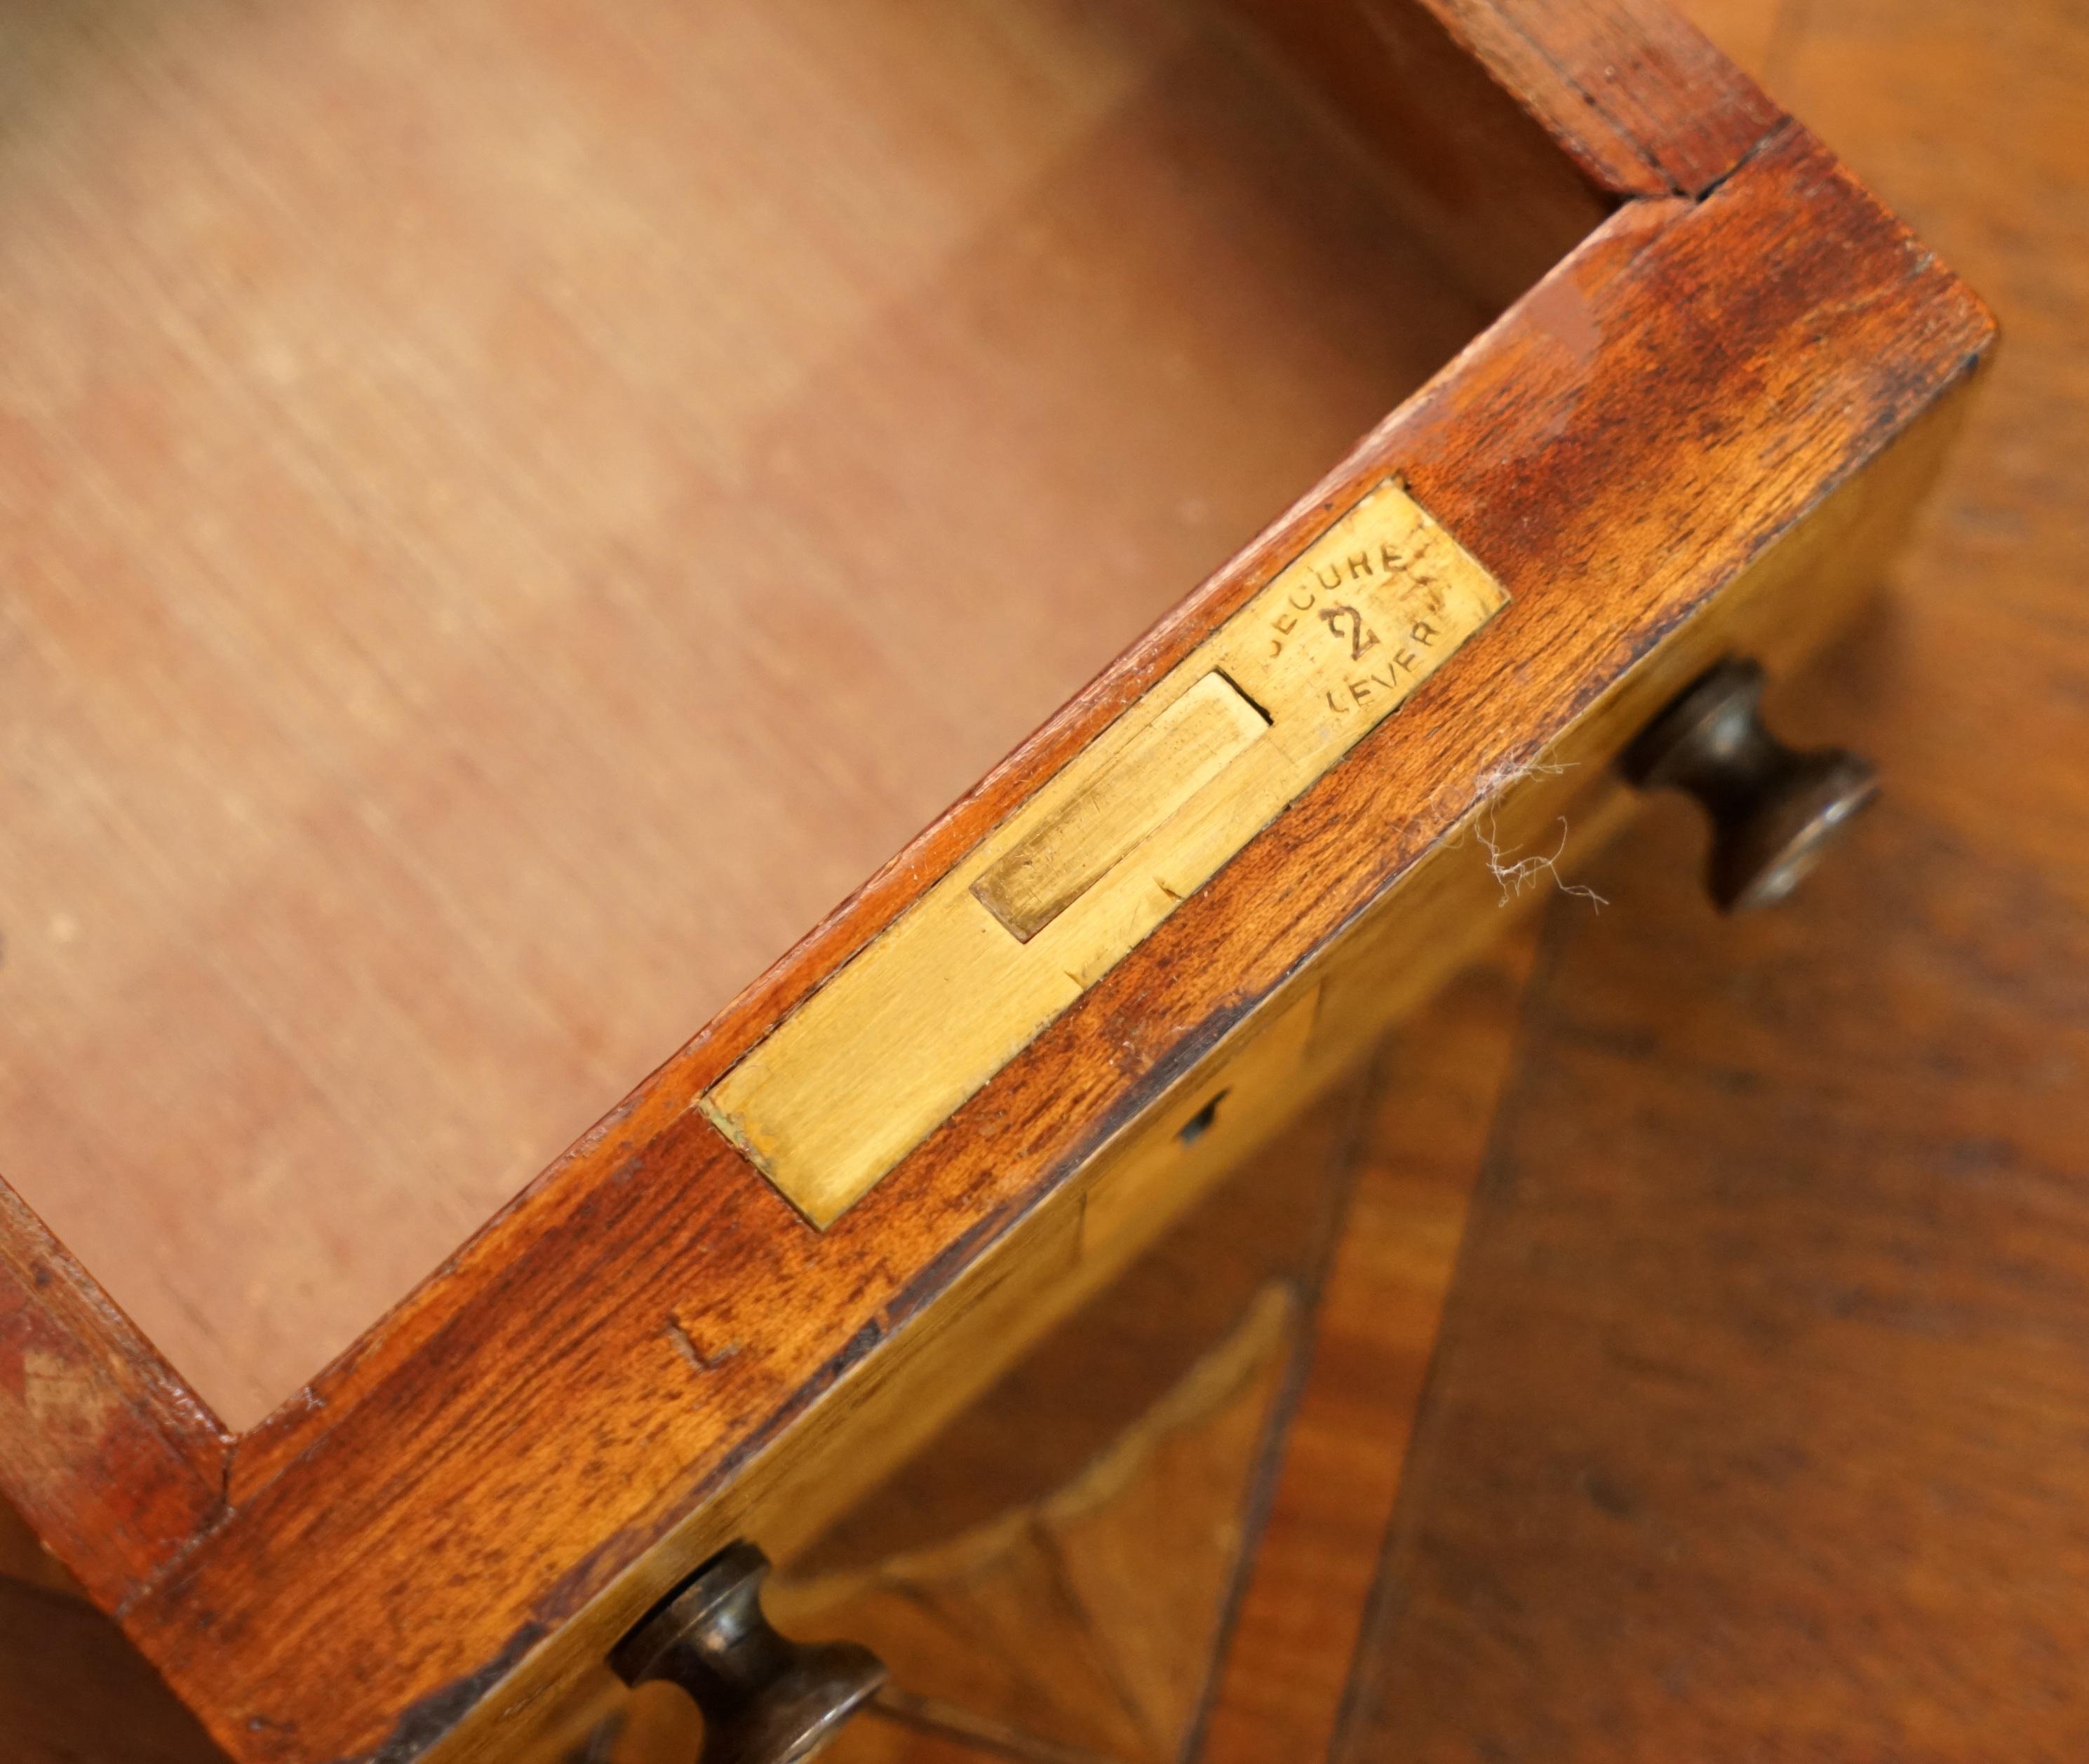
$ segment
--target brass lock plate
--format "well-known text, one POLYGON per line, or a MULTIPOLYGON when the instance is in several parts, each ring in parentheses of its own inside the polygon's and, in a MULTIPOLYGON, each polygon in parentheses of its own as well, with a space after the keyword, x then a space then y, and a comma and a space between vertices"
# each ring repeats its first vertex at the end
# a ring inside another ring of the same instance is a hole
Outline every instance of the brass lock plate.
POLYGON ((706 1112, 810 1222, 823 1228, 849 1207, 1441 666, 1508 602, 1505 590, 1394 478, 1378 484, 747 1055, 700 1099, 706 1112))

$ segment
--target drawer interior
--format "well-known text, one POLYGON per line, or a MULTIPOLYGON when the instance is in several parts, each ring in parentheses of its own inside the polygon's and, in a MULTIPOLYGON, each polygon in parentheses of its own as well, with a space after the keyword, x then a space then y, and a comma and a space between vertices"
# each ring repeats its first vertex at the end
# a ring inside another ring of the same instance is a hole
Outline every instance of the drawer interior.
POLYGON ((644 1074, 1473 336, 1499 302, 1422 238, 1366 126, 1227 8, 1180 0, 753 0, 249 5, 88 0, 0 18, 0 1166, 229 1424, 251 1425, 351 1341, 644 1074))

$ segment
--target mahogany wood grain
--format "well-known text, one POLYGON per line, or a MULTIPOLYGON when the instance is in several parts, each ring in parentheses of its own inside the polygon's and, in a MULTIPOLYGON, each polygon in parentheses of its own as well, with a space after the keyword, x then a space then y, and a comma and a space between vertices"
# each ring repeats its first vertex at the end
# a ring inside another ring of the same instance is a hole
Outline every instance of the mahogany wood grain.
POLYGON ((1553 142, 1588 190, 1619 198, 1701 193, 1732 169, 1781 120, 1781 109, 1680 14, 1656 0, 1594 0, 1567 6, 1536 0, 1349 0, 1332 6, 1283 7, 1273 0, 1231 0, 1328 88, 1396 171, 1427 167, 1413 194, 1425 204, 1454 199, 1480 205, 1573 206, 1555 167, 1546 165, 1524 150, 1522 130, 1534 127, 1553 142), (1495 191, 1478 180, 1482 169, 1519 179, 1520 190, 1495 191), (1503 124, 1495 110, 1504 97, 1525 122, 1503 124))
MULTIPOLYGON (((1357 1166, 1363 1123, 1353 1085, 1299 1114, 1276 1142, 1247 1160, 1140 1259, 1040 1341, 900 1469, 779 1570, 765 1601, 781 1628, 806 1638, 848 1635, 873 1646, 894 1672, 886 1702, 835 1748, 836 1761, 932 1755, 950 1738, 970 1735, 1017 1758, 1079 1754, 1137 1764, 1177 1757, 1204 1692, 1214 1640, 1233 1603, 1239 1555, 1251 1542, 1279 1428, 1271 1414, 1289 1408, 1298 1360, 1357 1166)), ((671 1764, 694 1723, 637 1706, 611 1750, 616 1764, 671 1764)))
POLYGON ((112 1609, 222 1511, 229 1437, 6 1185, 0 1182, 0 1492, 95 1599, 112 1609))
POLYGON ((1177 0, 933 8, 761 3, 596 9, 564 1, 299 10, 263 19, 230 0, 165 9, 104 0, 0 20, 1 491, 9 592, 0 618, 1 1166, 228 1421, 246 1427, 299 1389, 624 1092, 1471 336, 1483 312, 1408 245, 1366 161, 1308 97, 1177 0))
MULTIPOLYGON (((1282 1438, 1280 1466, 1265 1524, 1255 1538, 1245 1588, 1215 1668, 1210 1701, 1192 1752, 1200 1764, 1255 1764, 1325 1758, 1338 1725, 1418 1409, 1499 1094, 1518 1047, 1521 1000, 1536 940, 1523 931, 1389 1039, 1369 1069, 1357 1167, 1334 1256, 1315 1312, 1306 1382, 1282 1438)), ((1594 911, 1588 901, 1568 900, 1559 911, 1594 911)))
MULTIPOLYGON (((288 1409, 238 1445, 222 1514, 100 1565, 97 1592, 242 1764, 495 1756, 654 1593, 791 1447, 809 1499, 845 1471, 846 1428, 927 1330, 962 1342, 971 1293, 1007 1306, 1060 1291, 1049 1257, 993 1261, 1036 1219, 1073 1220, 1040 1248, 1087 1257, 1080 1201, 1111 1136, 1147 1114, 1258 1008, 1302 995, 1301 965, 1362 923, 1521 768, 1564 739, 1597 765, 1684 659, 1717 640, 1724 594, 1739 583, 1783 581, 1774 562, 1901 434, 1963 383, 1988 344, 1985 313, 1806 135, 1769 114, 1700 45, 1648 17, 1627 105, 1555 71, 1517 95, 1544 119, 1587 110, 1602 136, 1636 143, 1676 196, 1636 201, 764 978, 288 1409), (688 1107, 780 1013, 804 997, 1354 498, 1394 469, 1516 596, 1481 644, 1315 787, 824 1237, 814 1235, 688 1107)), ((114 6, 41 74, 90 75, 111 48, 135 55, 134 17, 114 6)), ((1611 7, 1538 58, 1586 74, 1632 14, 1611 7)), ((1232 336, 1233 353, 1268 358, 1261 329, 1298 295, 1293 259, 1232 336)), ((1333 276, 1335 306, 1382 338, 1401 297, 1333 276)), ((1465 14, 1468 33, 1549 42, 1521 4, 1465 14)), ((67 1338, 95 1364, 101 1299, 84 1278, 67 1338)), ((1133 146, 1105 131, 1087 164, 1113 187, 1133 146)), ((1302 212, 1311 232, 1374 201, 1361 172, 1353 202, 1302 212)), ((1297 218, 1289 191, 1257 207, 1279 238, 1297 218)), ((1298 159, 1323 165, 1340 151, 1302 123, 1298 159)), ((49 1480, 96 1487, 96 1468, 76 1453, 49 1480)), ((1199 418, 1197 430, 1227 429, 1237 397, 1199 418)), ((1112 209, 1107 252, 1139 236, 1112 209)), ((1296 105, 1242 73, 1279 118, 1296 105)), ((349 44, 355 55, 395 53, 389 37, 349 44)), ((71 87, 43 78, 49 117, 71 87)), ((1324 390, 1326 353, 1297 383, 1324 390)), ((1481 51, 1495 77, 1515 44, 1481 51)), ((1150 284, 1171 315, 1180 284, 1150 284)), ((1005 520, 1036 512, 1010 488, 1005 520)), ((851 387, 821 382, 823 412, 851 387)))
MULTIPOLYGON (((781 1629, 805 1639, 848 1635, 873 1647, 894 1670, 886 1733, 869 1715, 832 1755, 837 1761, 929 1755, 953 1736, 984 1736, 1008 1755, 1096 1750, 1128 1764, 1177 1754, 1199 1702, 1280 1428, 1271 1423, 1289 1404, 1299 1357, 1355 1167, 1361 1121, 1353 1086, 1300 1115, 1277 1141, 1246 1161, 1135 1264, 1041 1339, 901 1468, 778 1569, 764 1602, 781 1629)), ((598 1740, 603 1764, 684 1764, 696 1722, 641 1694, 617 1713, 623 1731, 598 1740)))
POLYGON ((1645 190, 1641 178, 1650 170, 1658 180, 1652 187, 1699 195, 1726 174, 1775 126, 1781 109, 1665 0, 1597 0, 1573 6, 1495 3, 1495 0, 1425 0, 1473 47, 1568 147, 1615 189, 1645 190))
POLYGON ((887 1702, 918 1724, 997 1740, 1010 1751, 1089 1753, 1130 1764, 1172 1764, 1182 1754, 1203 1698, 1211 1651, 1231 1607, 1247 1527, 1323 1262, 1332 1210, 1349 1179, 1355 1111, 1345 1094, 1289 1143, 1258 1156, 1117 1282, 1030 1352, 1019 1368, 792 1568, 774 1600, 779 1620, 805 1636, 852 1635, 874 1648, 894 1670, 887 1702))
POLYGON ((1383 0, 1374 5, 1297 6, 1282 0, 1225 0, 1268 51, 1328 98, 1349 129, 1369 148, 1403 224, 1465 285, 1498 310, 1549 271, 1596 226, 1620 197, 1666 194, 1666 183, 1620 143, 1609 166, 1586 167, 1564 146, 1547 118, 1533 113, 1435 9, 1422 0, 1383 0))
POLYGON ((1286 5, 1283 0, 1227 0, 1280 55, 1335 101, 1353 130, 1371 146, 1403 217, 1467 284, 1495 306, 1505 303, 1557 261, 1617 199, 1701 193, 1729 172, 1777 126, 1782 113, 1741 71, 1658 0, 1613 0, 1563 6, 1538 0, 1346 0, 1334 5, 1286 5))
POLYGON ((1886 792, 1872 821, 1780 918, 1715 924, 1689 886, 1701 835, 1688 814, 1661 808, 1596 868, 1611 910, 1552 925, 1439 1368, 1436 1407, 1409 1479, 1376 1644, 1358 1663, 1359 1719, 1340 1759, 1562 1761, 1710 1758, 2067 1761, 2089 1754, 2089 1544, 2082 1500, 2089 1385, 2089 779, 2080 760, 2089 664, 2083 561, 2089 541, 2089 135, 2079 125, 2089 56, 2078 7, 2044 0, 1998 11, 1967 0, 1816 0, 1778 9, 1701 5, 1708 28, 1768 58, 1762 74, 1995 299, 2007 337, 1954 463, 1877 616, 1824 667, 1785 684, 1773 709, 1804 736, 1855 743, 1881 763, 1886 792))
MULTIPOLYGON (((1126 1603, 1163 1616, 1124 1642, 1119 1626, 1099 1625, 1106 1679, 1157 1653, 1203 1687, 1197 1733, 1172 1735, 1160 1755, 1213 1761, 1308 1758, 1323 1753, 1340 1706, 1392 1502, 1499 1083, 1511 1067, 1534 939, 1519 932, 1392 1036, 1362 1081, 1304 1115, 1285 1140, 1251 1161, 1127 1275, 1048 1339, 897 1478, 866 1499, 800 1564, 817 1579, 882 1581, 951 1536, 1036 1499, 1114 1430, 1148 1431, 1156 1392, 1182 1366, 1186 1346, 1214 1340, 1262 1269, 1296 1261, 1312 1234, 1298 1201, 1321 1166, 1340 1166, 1340 1226, 1324 1277, 1301 1288, 1310 1316, 1310 1371, 1273 1445, 1272 1483, 1211 1511, 1211 1491, 1177 1488, 1198 1536, 1245 1535, 1246 1580, 1220 1638, 1202 1629, 1199 1554, 1132 1522, 1120 1548, 1130 1569, 1152 1584, 1126 1603)), ((1140 1740, 1095 1738, 1096 1716, 1039 1719, 1095 1685, 1048 1642, 1070 1621, 1063 1593, 1014 1590, 988 1636, 956 1625, 898 1655, 871 1604, 847 1612, 846 1629, 906 1662, 896 1681, 910 1693, 959 1679, 960 1706, 927 1710, 896 1733, 866 1722, 837 1751, 841 1758, 929 1760, 955 1731, 990 1732, 997 1755, 1042 1763, 1076 1753, 1128 1764, 1151 1755, 1140 1740), (970 1660, 1001 1659, 1003 1648, 1023 1663, 1022 1699, 970 1660)), ((670 1764, 672 1750, 633 1749, 615 1764, 670 1764)))
MULTIPOLYGON (((1804 135, 1791 131, 1681 218, 1563 272, 1368 443, 1336 482, 1356 486, 1392 465, 1516 594, 1494 648, 1478 648, 1294 807, 849 1215, 817 1238, 685 1108, 750 1031, 896 906, 893 877, 668 1068, 567 1165, 489 1231, 327 1386, 324 1423, 272 1444, 268 1479, 247 1486, 223 1526, 133 1606, 131 1630, 242 1755, 258 1760, 416 1756, 502 1687, 457 1746, 490 1742, 496 1709, 515 1707, 517 1663, 589 1606, 610 1632, 675 1565, 646 1550, 840 1377, 867 1369, 884 1342, 1092 1148, 1082 1123, 1122 1117, 1165 1085, 1186 1032, 1208 1037, 1240 1013, 1461 818, 1483 777, 1534 752, 1976 362, 1988 335, 1983 310, 1804 135), (321 1691, 348 1649, 369 1694, 352 1707, 321 1691), (362 1646, 343 1617, 386 1612, 384 1648, 362 1646), (328 1564, 323 1599, 287 1564, 328 1564), (694 1375, 680 1330, 711 1368, 694 1375)), ((1283 522, 927 838, 899 881, 965 847, 1006 802, 1297 548, 1319 499, 1283 522)))
MULTIPOLYGON (((1775 710, 1809 738, 1859 740, 1890 759, 1885 808, 1776 925, 1712 921, 1694 884, 1701 830, 1679 803, 1595 870, 1612 903, 1600 919, 1561 903, 1447 1362, 1447 1414, 1409 1482, 1401 1548, 1375 1562, 1367 1501, 1322 1500, 1308 1528, 1274 1524, 1257 1552, 1266 1622, 1306 1649, 1240 1648, 1214 1728, 1206 1756, 1246 1732, 1252 1758, 1321 1757, 1346 1697, 1365 1713, 1337 1755, 1346 1760, 1782 1757, 2072 1759, 2089 1730, 2071 1640, 2083 1618, 2075 1423, 2083 1406, 2075 1240, 2065 1215, 2083 1059, 2063 996, 2078 968, 2068 887, 2089 837, 2070 728, 2084 653, 2078 567, 2087 516, 2076 320, 2089 247, 2065 208, 2024 191, 2025 155, 2056 187, 2070 178, 2073 43, 2057 7, 2027 7, 2005 26, 1968 6, 1877 9, 1829 2, 1797 17, 1723 4, 1707 22, 1854 149, 2001 301, 2014 334, 1940 500, 1883 609, 1829 666, 1781 685, 1775 710), (1353 1609, 1333 1592, 1389 1572, 1379 1645, 1353 1656, 1353 1609), (1925 134, 1993 145, 1936 156, 1925 134)), ((1341 1449, 1323 1460, 1345 1491, 1401 1468, 1358 1441, 1405 1423, 1405 1399, 1362 1402, 1345 1386, 1341 1449)), ((1358 1354, 1399 1352, 1401 1311, 1360 1316, 1358 1354)))

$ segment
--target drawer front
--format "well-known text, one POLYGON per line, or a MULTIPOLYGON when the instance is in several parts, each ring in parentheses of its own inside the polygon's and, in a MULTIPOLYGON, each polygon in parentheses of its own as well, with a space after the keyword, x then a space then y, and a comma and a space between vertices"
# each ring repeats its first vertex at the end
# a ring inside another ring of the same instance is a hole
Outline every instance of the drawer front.
MULTIPOLYGON (((1615 212, 1446 370, 658 1073, 305 1394, 251 1434, 227 1441, 63 1253, 24 1225, 0 1249, 0 1343, 62 1350, 67 1428, 38 1432, 37 1394, 0 1380, 0 1441, 7 1490, 238 1764, 387 1764, 513 1758, 585 1715, 620 1640, 709 1556, 744 1536, 787 1558, 1161 1231, 1228 1167, 1307 1110, 1378 1036, 1550 888, 1628 808, 1616 760, 1678 692, 1731 653, 1785 670, 1831 637, 1905 528, 1992 336, 1984 310, 1802 131, 1761 113, 1751 88, 1718 112, 1737 139, 1715 142, 1665 90, 1637 121, 1678 151, 1660 157, 1606 120, 1566 143, 1577 191, 1615 212)), ((1567 49, 1541 39, 1473 51, 1430 5, 1414 19, 1566 138, 1583 100, 1548 110, 1521 83, 1567 49)))
MULTIPOLYGON (((1396 480, 1503 591, 1507 600, 1418 690, 1034 1031, 1029 1020, 930 1110, 896 1130, 847 1205, 796 1205, 737 1142, 757 1137, 731 1076, 747 1055, 716 1046, 679 1069, 594 1154, 659 1202, 610 1248, 621 1290, 563 1326, 603 1330, 591 1403, 641 1406, 646 1488, 584 1559, 555 1523, 488 1546, 561 1553, 564 1579, 470 1718, 447 1728, 443 1757, 490 1759, 606 1681, 600 1662, 650 1606, 727 1541, 751 1535, 781 1558, 922 1443, 1027 1342, 1106 1278, 1242 1152, 1310 1102, 1387 1023, 1434 987, 1535 893, 1516 888, 1521 855, 1554 852, 1563 815, 1575 841, 1599 839, 1626 806, 1614 758, 1692 678, 1731 650, 1787 668, 1829 637, 1874 574, 1948 439, 1984 320, 1966 307, 1960 344, 1930 358, 1922 385, 1857 366, 1874 340, 1848 331, 1843 387, 1888 413, 1857 433, 1812 428, 1820 353, 1778 383, 1744 351, 1712 388, 1678 379, 1702 338, 1663 322, 1696 263, 1765 249, 1756 229, 1853 225, 1842 187, 1810 178, 1811 144, 1795 140, 1698 208, 1626 213, 1250 555, 1211 609, 1206 629, 1222 628, 1381 484, 1396 480), (1593 388, 1562 357, 1546 309, 1568 285, 1607 342, 1593 388), (660 1405, 693 1377, 718 1408, 684 1424, 660 1405), (676 1340, 641 1324, 649 1291, 672 1295, 676 1340), (704 1455, 720 1412, 742 1417, 730 1461, 704 1455), (1706 453, 1705 398, 1737 404, 1706 453), (1610 437, 1635 424, 1644 435, 1626 465, 1610 437), (1793 212, 1794 178, 1824 207, 1793 212), (1782 448, 1787 465, 1765 475, 1755 462, 1782 448), (750 1296, 748 1245, 764 1271, 750 1296)), ((997 933, 1019 941, 973 890, 1064 811, 1045 790, 1161 685, 1204 639, 1178 630, 1134 658, 1115 709, 1078 741, 1048 730, 1019 786, 959 819, 942 864, 997 933)), ((170 1625, 229 1595, 247 1577, 230 1557, 162 1596, 170 1625)), ((895 906, 830 965, 834 975, 907 919, 895 906)), ((419 1400, 402 1389, 398 1408, 350 1415, 350 1428, 410 1425, 419 1400)), ((243 1663, 211 1696, 260 1703, 267 1690, 243 1663)), ((1902 235, 1869 233, 1882 275, 1905 278, 1902 235)), ((367 1519, 398 1548, 420 1528, 396 1506, 367 1519)), ((1797 326, 1817 298, 1799 276, 1777 291, 1797 326)), ((1063 890, 1005 890, 1010 917, 1063 890)), ((789 1023, 789 1002, 766 999, 761 1020, 789 1023)), ((827 1069, 846 1088, 855 1073, 839 1051, 827 1069)))

